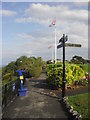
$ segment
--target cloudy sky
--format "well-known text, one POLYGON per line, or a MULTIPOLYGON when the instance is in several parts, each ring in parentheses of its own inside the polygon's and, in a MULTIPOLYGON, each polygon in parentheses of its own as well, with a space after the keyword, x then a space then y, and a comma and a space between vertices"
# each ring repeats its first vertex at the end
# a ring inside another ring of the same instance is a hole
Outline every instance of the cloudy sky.
MULTIPOLYGON (((3 2, 2 5, 2 10, 0 10, 0 15, 2 15, 2 24, 1 21, 2 27, 2 65, 5 65, 10 62, 14 60, 15 60, 22 55, 30 56, 34 56, 36 57, 40 56, 45 60, 51 59, 51 49, 47 49, 52 43, 54 47, 54 34, 55 36, 54 26, 50 27, 49 26, 53 19, 56 19, 56 35, 57 45, 60 38, 63 34, 63 33, 68 35, 68 42, 81 44, 83 46, 80 48, 66 48, 66 59, 70 60, 74 55, 79 55, 85 58, 88 58, 88 3, 84 2, 41 2, 36 2, 38 3, 32 2, 3 2)), ((62 48, 57 50, 57 58, 63 59, 62 58, 62 48)))

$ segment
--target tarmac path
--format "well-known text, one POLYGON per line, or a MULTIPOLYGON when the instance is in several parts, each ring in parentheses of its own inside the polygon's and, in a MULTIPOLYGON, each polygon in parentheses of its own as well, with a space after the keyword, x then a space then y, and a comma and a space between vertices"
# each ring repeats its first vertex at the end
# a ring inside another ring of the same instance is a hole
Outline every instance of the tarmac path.
POLYGON ((67 114, 64 110, 60 102, 59 103, 59 99, 58 96, 49 89, 45 79, 46 79, 46 77, 45 73, 43 73, 39 76, 41 77, 30 79, 26 79, 26 85, 28 89, 25 97, 21 97, 17 96, 15 100, 10 103, 5 109, 3 113, 3 118, 64 118, 68 119, 68 115, 67 114))
MULTIPOLYGON (((62 94, 62 92, 57 90, 51 90, 48 86, 47 81, 46 83, 46 78, 45 71, 42 73, 41 73, 40 77, 37 78, 27 79, 26 80, 27 91, 26 96, 22 97, 17 96, 14 101, 11 102, 5 109, 3 113, 3 118, 59 118, 67 120, 69 119, 68 116, 68 115, 64 109, 61 102, 60 101, 62 94)), ((66 91, 66 95, 74 95, 88 92, 88 88, 86 85, 86 87, 74 89, 70 89, 66 91)))

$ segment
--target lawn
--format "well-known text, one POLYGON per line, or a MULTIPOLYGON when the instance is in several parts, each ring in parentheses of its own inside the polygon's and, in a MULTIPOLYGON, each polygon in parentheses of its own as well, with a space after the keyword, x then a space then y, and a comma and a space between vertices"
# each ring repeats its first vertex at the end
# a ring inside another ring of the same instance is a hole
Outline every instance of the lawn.
POLYGON ((70 96, 68 97, 68 101, 71 106, 73 106, 73 109, 77 111, 78 113, 82 115, 82 118, 88 118, 88 93, 84 93, 86 94, 74 95, 76 96, 70 96))

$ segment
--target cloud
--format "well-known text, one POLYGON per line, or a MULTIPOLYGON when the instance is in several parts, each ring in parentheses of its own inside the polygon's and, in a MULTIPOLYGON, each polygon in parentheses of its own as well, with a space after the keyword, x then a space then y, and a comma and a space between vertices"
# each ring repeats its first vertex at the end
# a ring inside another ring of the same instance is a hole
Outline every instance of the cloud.
POLYGON ((34 0, 3 0, 3 2, 88 2, 88 0, 36 0, 38 1, 34 0))
POLYGON ((24 40, 27 39, 33 39, 33 36, 29 34, 23 33, 22 34, 18 34, 17 37, 17 38, 24 39, 24 40))
MULTIPOLYGON (((5 58, 4 61, 7 58, 10 60, 12 58, 12 59, 15 59, 17 56, 21 56, 21 55, 27 55, 27 56, 41 56, 43 59, 48 60, 48 59, 51 59, 51 49, 48 49, 49 45, 51 45, 53 43, 54 44, 54 35, 55 35, 55 33, 54 33, 54 26, 52 28, 49 28, 49 25, 55 17, 56 18, 56 36, 57 36, 57 44, 62 35, 64 33, 68 35, 68 42, 71 42, 71 43, 78 43, 82 45, 82 48, 79 49, 79 48, 66 48, 66 59, 71 59, 74 54, 84 56, 86 58, 88 53, 88 11, 86 9, 84 9, 82 7, 80 9, 74 8, 74 9, 72 9, 65 3, 65 5, 60 4, 60 3, 58 5, 55 5, 54 4, 52 6, 46 3, 43 4, 43 3, 37 3, 37 4, 34 3, 29 5, 29 7, 24 11, 22 10, 23 15, 20 14, 20 18, 18 17, 15 21, 16 23, 22 23, 23 26, 23 23, 31 23, 31 26, 28 33, 28 29, 27 32, 24 31, 24 32, 21 33, 18 33, 16 36, 16 40, 23 40, 23 42, 21 44, 18 44, 18 47, 17 46, 15 46, 15 51, 13 50, 14 48, 11 48, 11 50, 6 50, 5 53, 3 53, 4 54, 4 57, 3 58, 5 58), (34 31, 32 30, 32 25, 34 30, 34 31), (39 29, 38 26, 40 26, 39 29), (8 57, 11 57, 10 59, 8 57), (23 16, 22 18, 21 16, 23 16), (14 57, 12 58, 12 56, 14 57)), ((58 50, 58 58, 62 58, 62 50, 61 49, 58 50)), ((84 6, 80 4, 80 6, 84 6)), ((70 3, 72 5, 72 3, 70 3)), ((28 24, 25 24, 28 25, 28 24)), ((16 42, 19 43, 19 42, 16 42)))
POLYGON ((76 0, 73 4, 76 6, 80 8, 81 7, 86 7, 87 6, 88 8, 88 1, 82 2, 84 1, 79 0, 77 3, 76 0))
POLYGON ((73 23, 69 26, 70 25, 66 26, 66 28, 65 27, 64 25, 65 30, 64 28, 61 32, 59 29, 58 34, 58 36, 60 36, 59 33, 63 34, 64 33, 68 35, 69 39, 68 41, 74 43, 78 43, 82 44, 82 47, 87 48, 88 48, 88 25, 81 23, 75 22, 73 23))
POLYGON ((60 5, 60 2, 59 5, 55 6, 54 5, 52 6, 46 4, 42 4, 38 3, 36 4, 32 3, 34 4, 30 4, 28 9, 25 10, 25 16, 27 17, 22 18, 18 18, 17 17, 16 22, 22 23, 23 22, 30 22, 37 23, 41 24, 46 25, 50 23, 50 19, 51 20, 54 18, 56 18, 57 22, 58 25, 60 21, 67 22, 65 21, 73 22, 75 21, 82 22, 86 23, 88 18, 88 11, 86 10, 81 9, 79 10, 75 9, 73 11, 73 9, 71 10, 67 4, 67 6, 65 5, 60 5))
POLYGON ((32 21, 32 18, 30 17, 26 18, 22 17, 24 18, 16 18, 15 22, 16 21, 18 23, 28 23, 32 21))
POLYGON ((7 16, 13 16, 17 14, 15 11, 5 10, 0 10, 0 15, 7 16))

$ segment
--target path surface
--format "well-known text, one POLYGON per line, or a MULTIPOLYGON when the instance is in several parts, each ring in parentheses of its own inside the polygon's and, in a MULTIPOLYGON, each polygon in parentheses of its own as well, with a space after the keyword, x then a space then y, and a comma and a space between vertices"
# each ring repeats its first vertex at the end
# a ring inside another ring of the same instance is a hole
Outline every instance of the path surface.
POLYGON ((39 78, 35 79, 27 79, 26 82, 26 86, 28 86, 28 90, 25 97, 16 97, 16 99, 11 103, 9 105, 5 110, 3 114, 3 118, 64 118, 68 119, 67 113, 64 110, 61 104, 58 100, 58 98, 56 94, 52 92, 53 91, 49 89, 47 84, 45 80, 46 78, 45 73, 42 73, 39 78))

